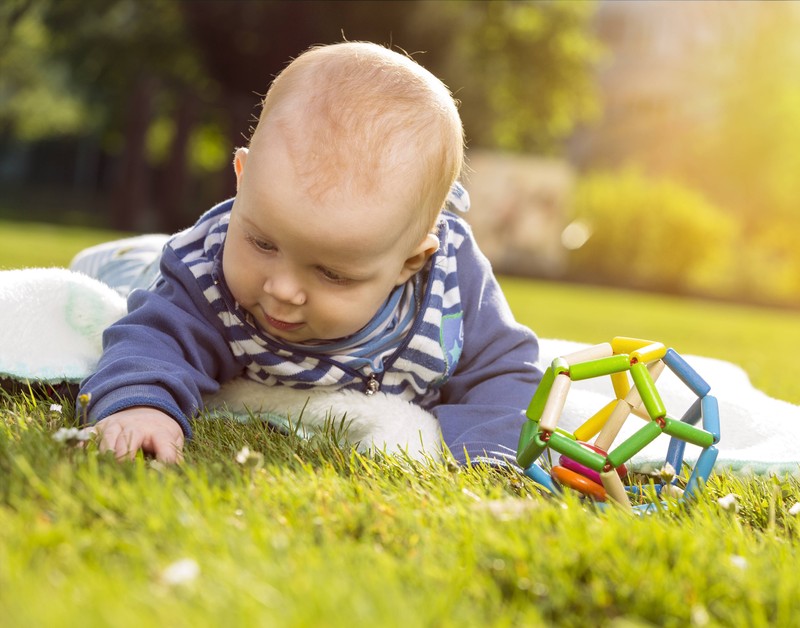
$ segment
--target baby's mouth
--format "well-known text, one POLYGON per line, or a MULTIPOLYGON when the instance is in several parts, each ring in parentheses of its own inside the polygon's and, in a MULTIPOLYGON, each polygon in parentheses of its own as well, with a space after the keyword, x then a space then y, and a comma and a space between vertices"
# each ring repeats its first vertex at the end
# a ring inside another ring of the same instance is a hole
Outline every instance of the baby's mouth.
POLYGON ((276 319, 270 316, 265 313, 266 322, 270 326, 278 330, 286 332, 287 331, 293 331, 298 329, 302 327, 305 323, 293 323, 276 319))

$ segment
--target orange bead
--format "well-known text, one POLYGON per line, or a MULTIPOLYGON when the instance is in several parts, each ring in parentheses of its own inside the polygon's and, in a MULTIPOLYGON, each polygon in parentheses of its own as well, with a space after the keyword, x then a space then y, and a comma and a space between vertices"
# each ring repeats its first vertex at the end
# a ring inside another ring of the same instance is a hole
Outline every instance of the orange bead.
POLYGON ((551 470, 551 475, 559 484, 575 490, 597 501, 605 501, 607 494, 605 488, 601 485, 573 471, 561 466, 554 466, 551 470))

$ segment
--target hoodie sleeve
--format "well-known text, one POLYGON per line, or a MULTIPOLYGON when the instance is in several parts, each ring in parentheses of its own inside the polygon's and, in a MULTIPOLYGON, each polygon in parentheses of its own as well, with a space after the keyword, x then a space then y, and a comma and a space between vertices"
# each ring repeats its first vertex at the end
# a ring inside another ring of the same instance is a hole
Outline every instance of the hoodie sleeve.
MULTIPOLYGON (((103 354, 94 373, 82 382, 80 396, 89 395, 89 401, 78 408, 79 415, 93 423, 129 407, 146 406, 157 408, 173 417, 181 426, 186 436, 192 436, 189 421, 202 407, 202 395, 217 391, 219 384, 241 373, 242 367, 235 360, 216 319, 207 304, 200 301, 201 295, 191 295, 180 279, 180 267, 173 273, 169 263, 162 263, 163 280, 153 291, 135 290, 128 298, 128 314, 103 333, 103 354)), ((166 249, 165 257, 171 253, 166 249)))
POLYGON ((541 378, 541 372, 535 365, 538 358, 538 340, 532 331, 516 322, 487 259, 477 247, 470 232, 457 252, 459 284, 464 315, 464 345, 456 370, 442 389, 440 404, 431 410, 439 420, 444 440, 457 461, 465 461, 516 464, 514 460, 521 427, 525 418, 524 413, 541 378))

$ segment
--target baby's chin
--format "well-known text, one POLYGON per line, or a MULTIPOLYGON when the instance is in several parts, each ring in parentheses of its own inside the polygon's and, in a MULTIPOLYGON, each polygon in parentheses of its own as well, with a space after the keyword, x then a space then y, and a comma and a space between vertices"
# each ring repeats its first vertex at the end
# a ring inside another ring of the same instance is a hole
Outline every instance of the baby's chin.
POLYGON ((332 328, 328 326, 322 329, 306 321, 298 325, 293 324, 271 318, 262 309, 258 308, 254 311, 248 310, 252 322, 266 335, 280 341, 293 344, 314 345, 323 345, 344 340, 358 333, 369 321, 357 327, 353 325, 343 325, 332 328))
POLYGON ((295 330, 281 330, 262 323, 259 326, 267 335, 283 342, 294 344, 301 344, 307 346, 319 346, 341 341, 355 334, 358 330, 352 331, 348 333, 341 334, 329 333, 320 338, 320 334, 315 334, 313 330, 305 327, 295 330))

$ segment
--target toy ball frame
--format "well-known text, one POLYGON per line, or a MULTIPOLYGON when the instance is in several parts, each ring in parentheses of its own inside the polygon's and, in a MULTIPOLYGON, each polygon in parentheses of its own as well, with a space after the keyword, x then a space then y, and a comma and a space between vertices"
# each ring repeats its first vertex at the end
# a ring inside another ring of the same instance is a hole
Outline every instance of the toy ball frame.
POLYGON ((570 459, 573 468, 585 468, 599 474, 602 486, 566 468, 557 474, 562 482, 596 498, 604 493, 616 504, 627 510, 652 510, 656 504, 632 506, 618 469, 664 432, 671 437, 665 462, 679 473, 687 442, 702 449, 684 491, 670 482, 657 488, 660 493, 685 499, 691 497, 708 478, 716 461, 720 436, 719 406, 708 383, 675 351, 658 342, 626 337, 615 337, 611 342, 597 345, 555 359, 546 370, 526 412, 527 420, 521 430, 516 460, 529 477, 553 493, 560 490, 549 474, 536 462, 546 449, 551 449, 570 459), (573 382, 607 375, 611 377, 615 398, 571 433, 557 427, 573 382), (666 366, 698 397, 680 420, 670 417, 655 384, 666 366), (631 414, 645 419, 645 425, 611 450, 615 438, 631 414), (594 445, 585 445, 594 437, 594 445), (702 429, 695 425, 702 421, 702 429))

